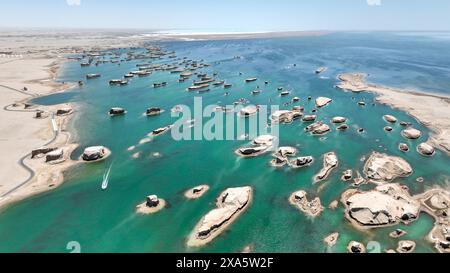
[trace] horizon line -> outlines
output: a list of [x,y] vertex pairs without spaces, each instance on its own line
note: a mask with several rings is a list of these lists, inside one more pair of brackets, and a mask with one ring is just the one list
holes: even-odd
[[[135,27],[125,27],[121,28],[111,27],[63,27],[59,26],[55,27],[39,26],[35,27],[25,26],[0,26],[0,30],[7,29],[14,30],[92,30],[115,31],[150,31],[154,32],[167,31],[201,31],[208,30],[208,32],[204,34],[200,32],[193,33],[196,35],[202,35],[221,34],[225,35],[230,34],[236,35],[237,34],[250,34],[273,33],[318,32],[450,32],[450,29],[445,30],[431,29],[361,29],[323,29],[301,30],[262,30],[244,31],[240,32],[236,30],[228,33],[223,30],[217,29],[217,32],[214,32],[214,29],[184,28],[157,28]],[[188,35],[191,33],[187,33],[184,35]]]

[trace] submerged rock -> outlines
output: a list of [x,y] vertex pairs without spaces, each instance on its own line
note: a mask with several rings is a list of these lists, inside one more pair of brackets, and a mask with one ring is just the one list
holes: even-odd
[[210,242],[219,235],[227,227],[234,222],[239,215],[249,206],[252,198],[252,187],[241,187],[239,188],[230,188],[221,193],[217,200],[217,208],[212,210],[203,217],[195,227],[193,232],[188,239],[187,244],[189,247],[202,246]]
[[426,156],[433,156],[435,154],[435,150],[433,146],[432,146],[427,143],[420,143],[422,144],[418,145],[417,150],[421,155]]
[[393,128],[389,126],[385,126],[387,127],[384,127],[384,130],[387,132],[392,132],[393,130]]
[[323,167],[319,173],[315,176],[315,182],[319,182],[324,180],[328,177],[332,170],[334,170],[338,165],[338,159],[336,153],[332,152],[328,153],[323,156]]
[[387,184],[376,187],[374,190],[363,192],[352,189],[343,193],[342,198],[342,202],[345,206],[346,210],[346,216],[355,226],[360,227],[371,228],[380,227],[398,224],[401,222],[408,224],[417,219],[420,213],[420,203],[409,195],[407,188],[403,187],[398,184]]
[[402,136],[408,139],[416,139],[420,138],[422,134],[421,131],[418,130],[413,128],[409,128],[402,131]]
[[325,238],[324,237],[324,242],[330,247],[334,247],[332,246],[336,245],[337,241],[339,238],[339,234],[340,233],[337,232],[333,233],[329,235]]
[[404,127],[410,126],[413,124],[410,122],[401,121],[400,124],[400,125]]
[[251,244],[246,246],[239,252],[242,254],[248,254],[253,252],[255,247],[255,245],[253,244]]
[[339,201],[337,200],[335,200],[331,202],[328,207],[329,209],[334,210],[338,208],[339,206]]
[[373,182],[388,182],[392,181],[397,178],[402,177],[406,177],[410,176],[413,172],[412,167],[403,159],[399,157],[391,156],[384,154],[373,152],[369,159],[366,162],[364,168],[364,172],[367,178],[368,179]]
[[292,205],[296,207],[304,213],[309,216],[315,217],[320,215],[324,208],[321,204],[319,197],[317,197],[311,201],[308,201],[306,192],[302,190],[295,192],[290,196],[289,201]]

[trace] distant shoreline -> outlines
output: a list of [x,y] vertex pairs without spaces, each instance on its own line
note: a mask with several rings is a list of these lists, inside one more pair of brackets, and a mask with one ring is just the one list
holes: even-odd
[[430,138],[423,142],[429,142],[436,148],[450,155],[450,119],[447,118],[450,116],[450,96],[442,95],[433,93],[413,91],[393,88],[377,84],[369,83],[366,80],[367,74],[361,73],[347,73],[336,76],[341,82],[337,84],[337,88],[358,93],[361,92],[367,92],[376,93],[376,102],[388,105],[407,113],[414,117],[418,122],[432,130]]
[[321,36],[333,33],[328,31],[285,31],[283,32],[266,32],[232,33],[204,33],[206,34],[198,33],[170,33],[158,32],[154,33],[142,34],[140,35],[152,39],[156,41],[203,41],[226,40],[233,40],[254,39],[277,38],[300,37]]

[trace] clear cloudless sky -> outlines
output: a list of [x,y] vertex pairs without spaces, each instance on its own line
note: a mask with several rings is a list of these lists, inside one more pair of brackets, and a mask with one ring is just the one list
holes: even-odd
[[450,0],[2,0],[0,6],[0,27],[108,28],[129,28],[222,31],[272,31],[305,30],[450,30]]

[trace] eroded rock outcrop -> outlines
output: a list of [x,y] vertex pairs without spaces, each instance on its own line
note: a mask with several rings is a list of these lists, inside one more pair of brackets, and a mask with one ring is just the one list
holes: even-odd
[[409,128],[402,131],[402,136],[408,139],[416,139],[420,138],[422,134],[421,131],[418,130],[413,128]]
[[418,145],[417,150],[421,155],[429,157],[433,156],[435,154],[435,150],[434,147],[427,143],[422,143]]
[[82,155],[82,159],[85,161],[98,161],[104,159],[109,156],[110,152],[109,149],[103,146],[92,146],[94,147],[89,147],[85,149]]
[[253,140],[252,143],[253,146],[240,148],[235,151],[236,154],[243,157],[254,157],[259,156],[263,154],[269,150],[273,145],[276,139],[274,136],[268,135],[261,135]]
[[54,164],[62,161],[63,159],[64,161],[64,153],[63,149],[58,149],[53,151],[52,151],[46,154],[46,162],[50,162]]
[[396,123],[397,122],[397,118],[391,115],[386,115],[383,117],[385,121],[392,123]]
[[271,121],[274,123],[283,123],[287,124],[291,123],[295,120],[301,118],[303,115],[304,114],[300,111],[278,110],[280,111],[277,111],[271,115]]
[[337,232],[333,233],[329,235],[325,238],[324,237],[324,242],[330,247],[334,247],[332,246],[336,245],[337,241],[339,238],[339,234],[340,233]]
[[409,163],[402,158],[374,152],[366,162],[364,169],[364,172],[367,178],[368,179],[373,182],[388,182],[392,181],[397,178],[410,176],[413,172],[412,168]]
[[305,115],[302,119],[303,122],[314,122],[316,120],[317,116],[315,115]]
[[319,108],[323,107],[331,103],[332,101],[332,99],[325,97],[320,97],[316,99],[316,106]]
[[200,185],[186,191],[184,195],[185,195],[186,198],[191,199],[198,199],[202,197],[210,188],[208,185]]
[[351,170],[348,170],[344,171],[342,177],[341,175],[341,180],[344,181],[350,181],[353,177],[353,170],[349,169]]
[[166,206],[166,202],[164,199],[160,199],[157,195],[151,195],[147,196],[146,201],[136,207],[136,212],[140,214],[147,215],[156,213],[162,210]]
[[43,155],[47,154],[58,149],[59,148],[53,147],[41,147],[43,148],[39,148],[32,151],[31,156],[32,159],[40,156]]
[[407,232],[401,229],[396,229],[396,230],[390,233],[389,236],[392,238],[397,239],[401,237],[406,235],[407,233]]
[[304,213],[309,216],[315,217],[319,216],[324,209],[324,208],[321,204],[320,198],[318,197],[317,197],[311,201],[310,202],[307,198],[307,194],[305,191],[302,190],[295,192],[290,196],[289,201],[290,203]]
[[348,252],[351,253],[364,253],[366,252],[366,248],[365,248],[364,244],[360,243],[361,242],[351,241],[347,247]]
[[289,163],[292,168],[301,168],[310,166],[314,162],[314,158],[311,156],[306,156],[304,157],[299,157],[294,160],[290,161]]
[[327,179],[330,174],[338,165],[338,158],[336,154],[337,153],[332,152],[325,154],[323,157],[323,167],[319,173],[315,176],[315,182],[319,182],[324,180]]
[[400,151],[405,152],[409,152],[410,148],[409,147],[406,143],[400,143],[398,148],[399,148]]
[[397,252],[400,253],[410,253],[414,251],[416,247],[416,243],[414,241],[410,241],[404,240],[406,241],[401,241],[398,243]]
[[343,117],[341,117],[337,116],[339,117],[335,117],[330,121],[335,124],[345,123],[347,120],[347,118]]
[[450,253],[450,192],[437,188],[439,189],[432,189],[422,194],[417,196],[417,200],[421,202],[423,211],[431,215],[435,219],[435,223],[434,227],[428,236],[428,240],[433,243],[438,251],[442,253]]
[[331,131],[330,127],[326,124],[322,122],[317,122],[315,123],[310,125],[305,128],[305,132],[309,132],[314,135],[322,135],[326,134]]
[[346,217],[356,226],[360,228],[373,228],[394,225],[402,222],[406,224],[416,220],[419,215],[421,206],[419,202],[409,195],[407,188],[398,184],[386,184],[376,187],[374,190],[363,192],[353,189],[347,191],[343,193],[341,202],[345,205],[346,211]]
[[240,214],[248,207],[252,199],[252,188],[247,186],[248,187],[230,188],[221,193],[217,200],[217,208],[212,210],[201,219],[188,239],[187,244],[190,247],[195,247],[202,246],[210,242],[219,235],[227,227],[235,221]]

